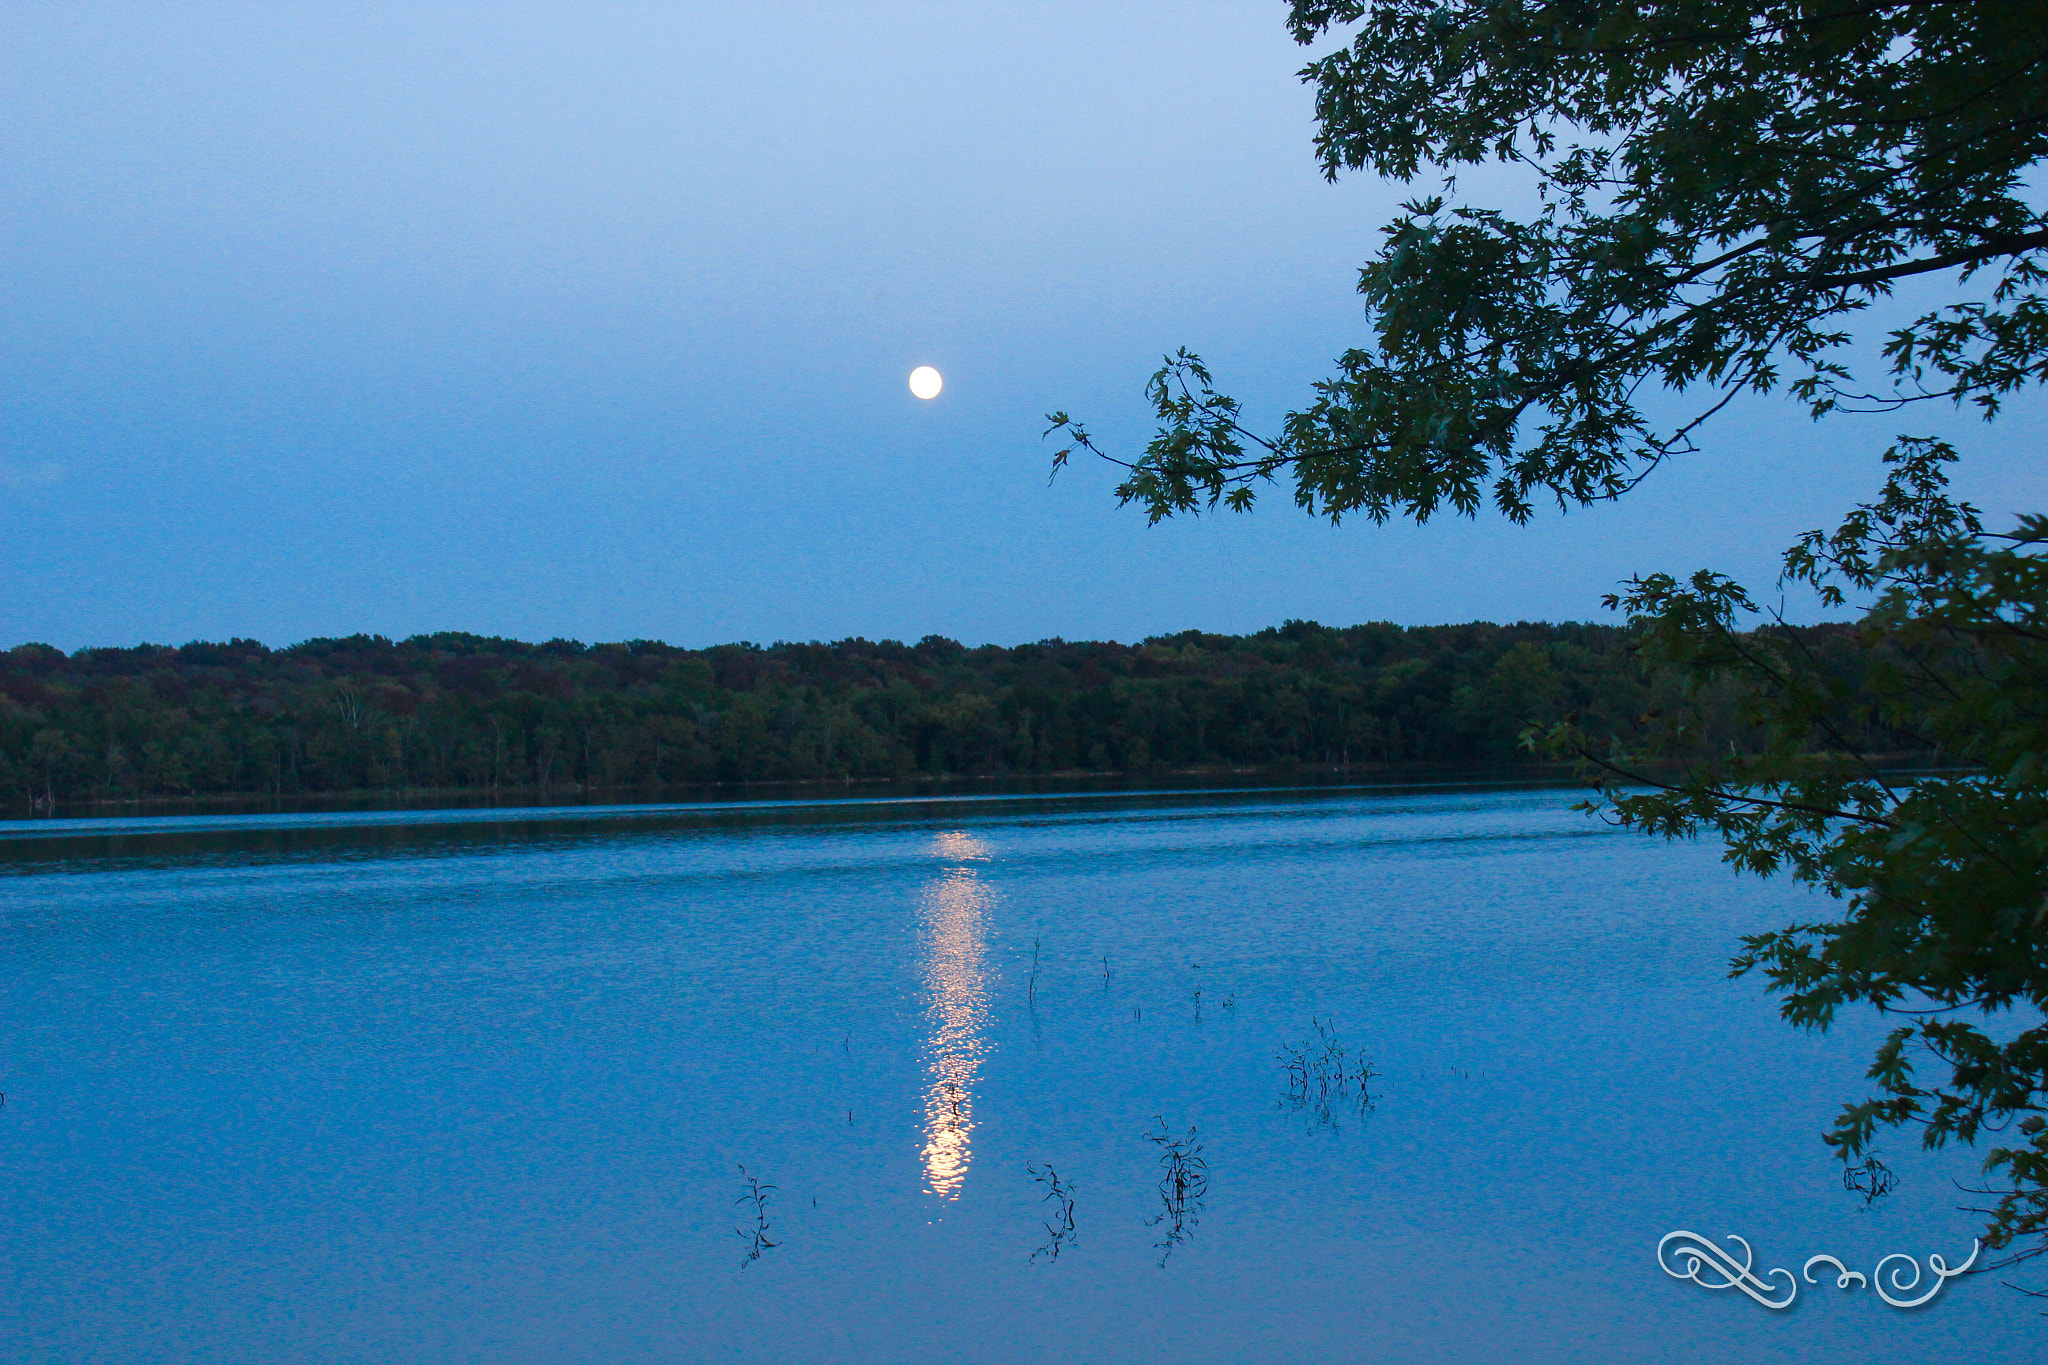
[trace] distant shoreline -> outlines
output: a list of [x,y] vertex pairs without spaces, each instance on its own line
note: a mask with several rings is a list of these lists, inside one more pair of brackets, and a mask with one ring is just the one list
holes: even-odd
[[[312,640],[278,651],[251,640],[64,652],[31,644],[0,652],[0,811],[34,814],[129,811],[455,806],[517,803],[612,804],[653,794],[916,789],[1004,783],[1023,790],[1076,789],[1095,784],[1241,784],[1466,772],[1565,780],[1566,767],[1534,762],[1521,737],[1569,717],[1583,733],[1632,744],[1688,686],[1643,664],[1628,628],[1571,623],[1325,626],[1296,620],[1247,636],[1185,632],[1132,644],[1056,641],[970,648],[945,638],[680,648],[656,642],[527,642],[462,634]],[[1751,742],[1740,696],[1725,688],[1687,695],[1703,753]],[[1789,627],[1809,652],[1861,667],[1846,626]],[[1884,748],[1887,735],[1850,735],[1864,751]]]
[[1294,765],[1109,771],[1080,769],[1030,774],[931,774],[910,778],[866,777],[825,781],[793,779],[596,788],[577,785],[554,787],[371,789],[296,793],[228,792],[182,797],[130,797],[59,801],[56,810],[17,802],[0,805],[0,820],[107,818],[125,815],[238,814],[617,806],[849,798],[945,798],[987,795],[1073,795],[1143,791],[1264,790],[1282,787],[1403,788],[1578,785],[1570,763],[1533,763],[1505,768],[1415,764]]
[[[1585,775],[1566,762],[1477,768],[1461,765],[1318,765],[1107,772],[1080,770],[1024,776],[947,774],[910,779],[864,778],[827,782],[790,780],[699,784],[650,788],[510,788],[493,791],[467,788],[299,793],[282,799],[264,793],[225,793],[183,798],[133,798],[61,803],[58,809],[0,806],[0,822],[29,822],[150,817],[373,813],[410,811],[588,809],[708,805],[778,805],[834,802],[975,800],[993,797],[1049,797],[1318,790],[1400,792],[1587,787]],[[1876,755],[1887,774],[1903,778],[1964,770],[1932,763],[1930,755]]]

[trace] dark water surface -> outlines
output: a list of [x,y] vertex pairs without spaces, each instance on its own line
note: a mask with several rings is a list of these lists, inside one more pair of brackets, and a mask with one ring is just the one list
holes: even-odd
[[[1747,1237],[1762,1271],[1826,1253],[1867,1274],[1885,1254],[1967,1256],[1976,1224],[1951,1181],[1972,1159],[1893,1151],[1900,1192],[1866,1211],[1816,1136],[1859,1079],[1873,1024],[1818,1039],[1786,1029],[1754,985],[1724,979],[1734,939],[1820,909],[1793,887],[1733,879],[1708,848],[1668,848],[1588,822],[1559,790],[1380,793],[1326,790],[779,805],[140,819],[0,824],[0,1070],[5,1268],[0,1358],[38,1362],[646,1361],[1075,1362],[1928,1360],[2033,1356],[2048,1320],[1991,1275],[1963,1276],[1910,1312],[1820,1270],[1785,1312],[1669,1277],[1654,1256],[1667,1231]],[[761,1226],[740,1168],[772,1186]],[[1275,1054],[1307,1041],[1297,1077]]]

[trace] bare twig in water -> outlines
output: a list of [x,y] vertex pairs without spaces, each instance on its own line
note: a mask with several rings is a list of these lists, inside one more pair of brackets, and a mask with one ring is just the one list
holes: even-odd
[[1077,1244],[1075,1236],[1073,1185],[1063,1181],[1049,1162],[1043,1171],[1032,1165],[1027,1165],[1027,1170],[1036,1181],[1047,1187],[1043,1199],[1056,1201],[1055,1216],[1044,1224],[1049,1240],[1033,1252],[1029,1258],[1034,1264],[1042,1254],[1049,1262],[1056,1261],[1061,1252]]

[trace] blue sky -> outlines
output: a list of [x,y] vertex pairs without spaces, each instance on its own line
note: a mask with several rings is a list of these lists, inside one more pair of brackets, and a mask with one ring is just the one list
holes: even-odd
[[[1352,281],[1404,190],[1362,178],[1327,185],[1312,166],[1310,104],[1278,2],[1225,4],[200,4],[180,4],[0,3],[0,619],[0,643],[97,644],[459,630],[537,638],[723,640],[950,635],[972,643],[1256,629],[1295,616],[1328,622],[1597,618],[1599,595],[1629,571],[1714,566],[1766,581],[1776,547],[1875,489],[1875,454],[1896,430],[1953,432],[1972,457],[1963,485],[1996,516],[2043,505],[2031,401],[1993,428],[1937,412],[1811,425],[1786,403],[1750,403],[1709,430],[1706,450],[1619,504],[1516,529],[1492,522],[1328,528],[1286,505],[1152,528],[1110,499],[1111,470],[1079,467],[1048,487],[1042,413],[1064,407],[1128,449],[1149,434],[1141,386],[1164,350],[1198,349],[1255,417],[1277,417],[1364,328]],[[904,387],[918,363],[946,373],[943,397],[921,404]]]

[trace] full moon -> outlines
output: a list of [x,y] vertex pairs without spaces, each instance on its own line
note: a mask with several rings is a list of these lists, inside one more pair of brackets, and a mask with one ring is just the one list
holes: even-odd
[[910,390],[918,399],[928,400],[935,398],[942,391],[943,379],[939,372],[931,366],[919,366],[911,372],[908,382]]

